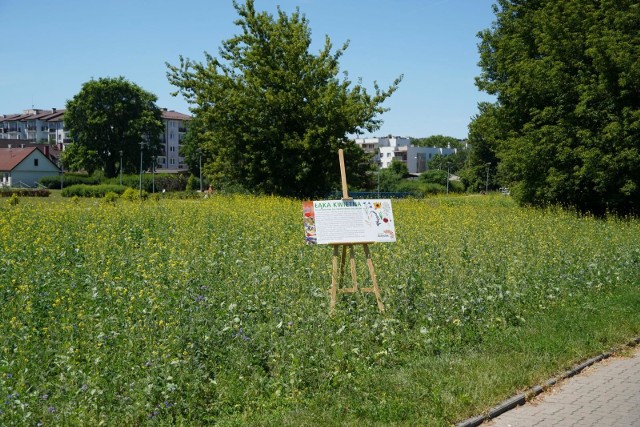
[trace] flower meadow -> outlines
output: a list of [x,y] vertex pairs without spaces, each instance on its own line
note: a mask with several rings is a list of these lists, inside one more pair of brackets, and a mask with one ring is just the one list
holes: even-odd
[[[388,425],[448,425],[490,403],[476,389],[480,384],[509,393],[535,377],[497,380],[489,374],[472,379],[464,361],[483,353],[496,353],[491,343],[503,340],[551,350],[543,344],[529,344],[514,338],[534,330],[553,314],[574,307],[588,318],[600,304],[615,304],[618,289],[634,289],[640,278],[640,222],[632,219],[595,219],[556,209],[538,210],[516,207],[508,197],[486,196],[393,201],[397,243],[372,245],[371,250],[386,310],[379,314],[373,295],[341,295],[334,315],[329,314],[331,246],[305,246],[301,201],[281,198],[215,195],[209,199],[102,203],[96,200],[21,201],[15,206],[0,201],[0,425]],[[629,313],[627,326],[610,325],[616,341],[640,332],[640,317]],[[365,287],[368,280],[363,254],[358,252],[358,272]],[[555,369],[579,356],[567,350]],[[640,293],[626,303],[640,308]],[[555,341],[569,341],[563,329]],[[611,344],[597,338],[594,346]]]

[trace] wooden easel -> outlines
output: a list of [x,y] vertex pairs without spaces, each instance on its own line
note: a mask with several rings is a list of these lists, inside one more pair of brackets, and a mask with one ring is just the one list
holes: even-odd
[[[342,244],[332,244],[333,249],[332,264],[332,283],[330,291],[331,298],[330,309],[331,314],[335,309],[336,301],[338,293],[355,293],[359,291],[365,293],[374,293],[377,303],[380,312],[384,312],[385,308],[381,298],[380,291],[377,281],[368,243],[346,243]],[[362,245],[366,257],[366,261],[369,273],[372,283],[372,287],[358,288],[354,245]],[[352,201],[353,199],[349,197],[347,184],[343,150],[339,148],[339,154],[340,168],[342,183],[343,201]],[[348,288],[344,287],[340,288],[339,284],[343,283],[347,249],[349,250],[349,257],[352,282],[352,287]],[[340,269],[338,274],[338,265],[339,249],[342,245],[342,253],[340,259]]]

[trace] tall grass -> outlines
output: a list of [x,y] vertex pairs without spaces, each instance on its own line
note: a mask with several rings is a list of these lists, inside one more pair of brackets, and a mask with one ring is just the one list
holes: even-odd
[[[393,202],[398,243],[373,246],[372,252],[387,311],[381,315],[370,295],[341,296],[335,316],[328,315],[331,247],[305,247],[300,201],[270,197],[218,196],[200,200],[167,200],[105,204],[92,200],[60,200],[52,204],[23,199],[16,207],[0,202],[0,397],[0,425],[113,425],[166,424],[269,425],[405,424],[446,425],[486,409],[508,395],[589,356],[640,333],[640,237],[640,222],[629,219],[600,220],[563,211],[520,209],[503,197],[457,197]],[[363,259],[358,267],[365,286],[367,278]]]

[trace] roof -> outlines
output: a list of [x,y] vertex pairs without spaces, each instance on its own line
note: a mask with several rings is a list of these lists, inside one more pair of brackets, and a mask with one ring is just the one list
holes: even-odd
[[26,115],[27,116],[22,119],[25,120],[34,120],[38,119],[43,121],[45,117],[50,115],[54,112],[50,110],[43,110],[45,111],[40,111]]
[[171,110],[170,111],[162,109],[162,117],[163,119],[174,120],[191,120],[192,118],[191,116]]
[[17,114],[7,114],[9,115],[4,115],[0,116],[0,122],[6,121],[10,121],[19,116],[21,115]]
[[38,148],[34,147],[26,147],[24,148],[0,148],[0,171],[11,171],[26,158]]
[[[0,122],[7,121],[19,121],[36,120],[49,121],[51,122],[64,120],[65,109],[61,109],[59,110],[35,110],[31,111],[27,110],[24,114],[12,114],[0,115]],[[193,119],[190,115],[185,114],[171,110],[162,109],[162,119],[169,120],[182,120],[184,121]]]
[[32,147],[18,148],[0,148],[0,172],[6,172],[11,171],[14,169],[23,161],[36,151],[40,152],[48,161],[57,167],[55,162],[56,154],[60,154],[55,150],[51,150],[51,146],[45,151],[49,152],[49,156],[38,147],[30,146]]

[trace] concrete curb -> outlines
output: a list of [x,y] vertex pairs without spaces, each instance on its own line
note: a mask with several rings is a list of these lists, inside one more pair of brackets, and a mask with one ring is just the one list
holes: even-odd
[[502,414],[521,405],[561,381],[576,375],[586,368],[610,357],[616,352],[626,347],[632,348],[640,344],[640,336],[627,344],[618,348],[589,359],[579,364],[555,378],[551,378],[541,385],[537,385],[532,387],[526,391],[504,401],[490,410],[485,414],[473,417],[456,424],[456,427],[476,427],[487,421],[497,417]]

